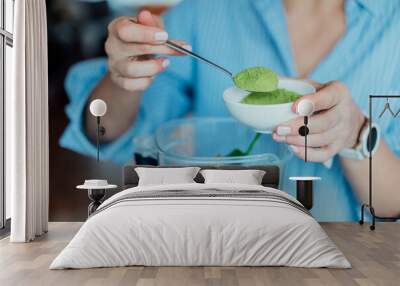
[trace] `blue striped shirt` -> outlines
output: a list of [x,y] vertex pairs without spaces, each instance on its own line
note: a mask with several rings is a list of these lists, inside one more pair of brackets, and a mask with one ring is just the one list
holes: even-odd
[[[235,72],[251,66],[263,66],[270,67],[281,75],[291,77],[298,77],[295,65],[286,24],[283,3],[277,0],[200,0],[185,0],[169,11],[164,17],[166,29],[172,39],[181,39],[191,44],[194,50],[211,59],[215,59],[222,65]],[[322,83],[333,80],[339,80],[348,86],[357,105],[368,114],[368,94],[400,94],[400,0],[347,0],[345,4],[346,22],[347,27],[345,33],[329,53],[310,73],[309,78]],[[190,112],[197,116],[229,116],[221,95],[224,90],[232,84],[225,75],[187,57],[171,58],[171,64],[167,71],[158,76],[143,96],[138,117],[134,124],[125,134],[115,141],[102,147],[103,158],[123,163],[131,158],[134,150],[132,138],[140,134],[151,134],[162,123],[185,115]],[[306,163],[294,157],[285,165],[281,188],[291,194],[295,195],[295,184],[286,179],[290,176],[311,175],[324,178],[315,184],[313,216],[322,221],[342,221],[358,219],[359,203],[343,173],[339,160],[335,158],[332,169],[328,169],[319,163]],[[72,67],[67,77],[65,84],[70,101],[66,111],[70,121],[60,141],[62,146],[84,154],[95,155],[95,147],[87,138],[83,129],[82,120],[87,99],[94,87],[107,71],[107,59],[95,59],[80,63]],[[374,103],[374,118],[381,126],[383,137],[393,152],[400,157],[400,126],[396,120],[387,116],[377,119],[385,101]],[[397,111],[400,105],[393,101],[392,106]]]

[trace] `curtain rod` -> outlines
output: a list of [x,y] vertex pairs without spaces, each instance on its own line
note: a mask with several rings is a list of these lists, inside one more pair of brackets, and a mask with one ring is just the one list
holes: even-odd
[[370,98],[400,98],[400,95],[369,95]]

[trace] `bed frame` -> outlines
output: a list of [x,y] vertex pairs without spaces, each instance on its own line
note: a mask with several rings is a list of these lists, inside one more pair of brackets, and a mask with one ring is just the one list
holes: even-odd
[[[279,167],[275,166],[246,166],[248,167],[240,166],[230,165],[228,166],[199,166],[203,169],[208,169],[231,170],[243,170],[252,169],[263,170],[267,173],[263,176],[262,185],[268,187],[278,188],[279,184]],[[123,171],[123,189],[134,187],[138,185],[139,178],[135,170],[138,165],[130,164],[124,166]],[[193,179],[199,183],[203,183],[204,179],[200,173]],[[184,167],[182,166],[146,166],[140,165],[142,167],[164,168],[169,167]]]

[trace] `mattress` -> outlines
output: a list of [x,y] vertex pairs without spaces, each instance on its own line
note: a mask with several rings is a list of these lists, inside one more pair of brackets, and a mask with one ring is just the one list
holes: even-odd
[[184,184],[134,187],[123,191],[106,200],[84,224],[75,236],[50,265],[50,269],[112,267],[139,265],[150,266],[277,266],[351,268],[350,264],[343,254],[330,239],[318,223],[302,205],[291,196],[277,189],[260,186],[231,184],[194,184]]

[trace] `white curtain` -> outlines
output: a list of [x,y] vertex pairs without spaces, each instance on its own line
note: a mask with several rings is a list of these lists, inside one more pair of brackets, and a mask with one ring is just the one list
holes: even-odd
[[45,0],[17,0],[15,4],[14,45],[14,58],[15,62],[13,83],[14,91],[11,98],[6,98],[6,166],[8,170],[6,174],[6,186],[11,188],[11,233],[10,242],[28,242],[48,231],[48,183],[49,179],[48,156],[48,106],[47,29]]

